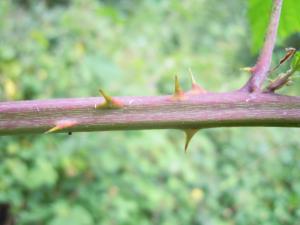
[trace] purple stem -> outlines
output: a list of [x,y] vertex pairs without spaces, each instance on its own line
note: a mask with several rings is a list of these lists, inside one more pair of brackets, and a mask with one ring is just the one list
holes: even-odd
[[114,130],[147,129],[193,129],[234,126],[268,126],[291,127],[300,127],[300,97],[283,96],[274,94],[262,93],[262,86],[270,68],[273,49],[275,44],[281,8],[283,0],[273,0],[273,10],[264,46],[256,65],[252,68],[252,76],[241,90],[245,92],[234,92],[218,94],[212,93],[193,95],[184,95],[182,99],[177,99],[172,96],[142,97],[117,97],[124,107],[117,109],[95,109],[95,105],[105,101],[101,98],[61,99],[8,102],[0,102],[0,135],[43,133],[49,130],[57,132],[95,131]]
[[42,100],[7,102],[0,102],[0,135],[39,133],[43,133],[63,121],[73,125],[57,132],[95,131],[114,130],[147,129],[190,129],[220,127],[235,126],[268,126],[291,127],[300,127],[300,97],[295,97],[283,96],[272,94],[236,92],[218,94],[216,93],[210,93],[198,95],[192,95],[183,100],[174,100],[174,96],[140,97],[117,97],[125,106],[120,109],[94,109],[95,104],[103,103],[103,98],[99,97],[72,99],[64,99]]
[[241,90],[243,91],[252,92],[262,92],[262,86],[268,75],[269,70],[270,70],[273,51],[275,45],[277,34],[280,17],[282,5],[282,0],[273,0],[273,8],[267,33],[262,51],[256,64],[252,69],[252,75],[249,80],[246,84]]

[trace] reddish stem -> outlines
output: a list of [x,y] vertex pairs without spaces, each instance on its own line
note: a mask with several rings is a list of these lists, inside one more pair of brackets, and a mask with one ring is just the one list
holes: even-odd
[[256,64],[251,70],[252,74],[251,78],[249,80],[246,84],[241,90],[243,91],[254,92],[262,92],[262,86],[268,75],[269,70],[270,70],[273,51],[275,45],[277,34],[280,17],[282,5],[282,0],[273,0],[273,8],[268,29],[263,48]]
[[300,97],[293,97],[262,93],[262,86],[270,68],[273,49],[275,44],[281,8],[283,0],[273,0],[273,10],[264,46],[256,65],[252,69],[252,76],[242,90],[245,92],[235,92],[218,94],[202,91],[183,93],[176,85],[176,92],[181,94],[179,99],[177,94],[170,96],[146,97],[119,97],[110,99],[120,103],[119,107],[99,108],[94,106],[107,102],[104,98],[60,99],[10,102],[0,102],[0,135],[55,132],[97,131],[112,130],[149,129],[193,129],[232,126],[268,126],[291,127],[300,127]]
[[[58,132],[92,131],[115,130],[146,129],[192,129],[218,127],[233,126],[267,126],[300,127],[300,97],[291,97],[272,94],[252,93],[254,94],[232,92],[219,94],[210,93],[198,95],[191,95],[183,100],[174,101],[173,96],[141,97],[117,97],[116,99],[124,104],[124,107],[120,109],[95,109],[95,105],[104,101],[102,97],[92,98],[68,99],[38,100],[30,101],[5,102],[0,103],[0,135],[42,133],[56,126],[64,129],[54,129]],[[69,126],[64,126],[64,122]]]

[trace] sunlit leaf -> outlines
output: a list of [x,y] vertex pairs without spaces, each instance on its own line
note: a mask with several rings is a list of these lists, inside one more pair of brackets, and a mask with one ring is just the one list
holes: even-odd
[[295,55],[291,65],[292,69],[296,71],[300,71],[300,52],[298,51]]
[[[251,35],[251,47],[253,52],[258,52],[262,46],[266,32],[267,27],[271,11],[272,0],[249,0],[248,13],[249,22]],[[280,38],[284,39],[292,34],[300,31],[300,18],[299,14],[300,10],[300,5],[298,0],[284,0],[283,3],[281,16],[279,28],[278,33]]]

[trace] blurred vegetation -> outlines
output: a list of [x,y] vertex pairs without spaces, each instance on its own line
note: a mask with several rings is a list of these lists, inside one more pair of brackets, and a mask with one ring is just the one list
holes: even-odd
[[[75,133],[71,136],[61,134],[30,136],[0,137],[0,203],[10,203],[17,224],[78,225],[105,224],[203,224],[207,225],[258,224],[276,225],[283,224],[296,224],[300,219],[300,147],[299,130],[278,128],[221,128],[201,131],[192,141],[188,154],[183,153],[183,134],[178,131],[143,131]],[[178,73],[185,88],[189,88],[188,68],[192,68],[199,82],[209,90],[221,92],[239,88],[248,78],[248,74],[238,71],[241,67],[253,65],[257,56],[250,53],[251,34],[248,27],[246,2],[241,0],[116,0],[112,1],[82,0],[39,0],[13,1],[8,0],[0,2],[0,100],[42,99],[61,97],[83,97],[95,95],[100,87],[115,95],[149,95],[168,94],[173,91],[173,74]],[[299,82],[282,92],[299,96]],[[284,52],[283,47],[277,47],[278,59]],[[290,34],[288,38],[294,38],[296,34]]]

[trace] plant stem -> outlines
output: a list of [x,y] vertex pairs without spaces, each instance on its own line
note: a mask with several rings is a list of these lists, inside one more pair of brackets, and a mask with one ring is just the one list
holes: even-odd
[[118,130],[143,129],[177,129],[194,130],[204,128],[236,126],[268,126],[291,127],[300,127],[300,97],[283,96],[270,93],[263,93],[262,85],[268,75],[270,69],[273,50],[275,44],[282,4],[282,0],[273,0],[273,9],[265,42],[259,58],[255,66],[251,70],[252,76],[240,92],[220,93],[208,93],[193,82],[193,90],[186,93],[181,91],[178,80],[176,78],[175,94],[171,96],[143,97],[122,97],[112,98],[101,91],[104,98],[59,99],[7,102],[0,102],[0,135],[37,133],[91,131]]
[[62,129],[56,129],[56,132],[94,131],[115,130],[146,129],[161,129],[170,128],[172,129],[205,128],[235,126],[269,126],[292,127],[300,127],[300,97],[296,97],[282,96],[273,94],[255,93],[241,93],[233,92],[220,94],[212,93],[188,96],[185,100],[175,100],[170,96],[146,97],[117,97],[116,99],[124,104],[124,107],[120,109],[95,109],[94,105],[104,101],[104,99],[100,97],[69,99],[37,100],[30,101],[0,102],[0,135],[39,133],[43,133],[66,120],[68,126],[62,126]]
[[261,52],[258,60],[256,64],[252,69],[252,75],[249,80],[246,84],[241,90],[243,91],[252,92],[262,92],[262,86],[268,75],[271,65],[272,55],[276,40],[278,27],[279,23],[282,5],[282,0],[273,0],[273,8],[268,29],[265,40],[263,48]]

